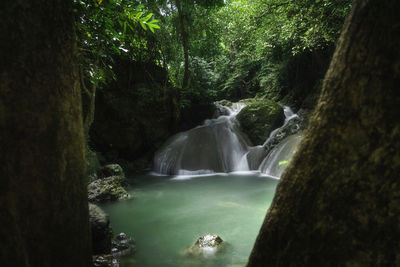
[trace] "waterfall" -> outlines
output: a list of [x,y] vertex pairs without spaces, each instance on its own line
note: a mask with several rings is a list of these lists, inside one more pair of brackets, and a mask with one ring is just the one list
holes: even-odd
[[267,156],[260,165],[259,170],[263,173],[275,177],[279,178],[287,165],[294,154],[302,136],[301,134],[295,134],[289,136],[276,146]]
[[300,118],[288,107],[284,107],[285,120],[284,125],[271,132],[267,140],[261,145],[252,147],[248,146],[240,130],[236,120],[236,116],[245,105],[244,103],[233,103],[229,108],[216,103],[219,116],[217,118],[206,120],[203,124],[185,132],[178,133],[169,139],[155,154],[153,165],[153,170],[158,173],[169,175],[192,175],[209,174],[221,172],[246,171],[252,170],[260,172],[267,175],[279,178],[287,164],[281,163],[288,161],[294,153],[301,138],[299,131],[299,122]]
[[243,156],[247,151],[248,147],[240,132],[235,118],[238,113],[246,104],[241,103],[235,103],[230,107],[224,107],[229,115],[222,115],[215,119],[206,120],[202,125],[185,132],[179,133],[172,137],[160,150],[156,152],[154,160],[154,171],[163,174],[184,175],[201,174],[205,174],[217,172],[229,172],[237,170],[237,167]]

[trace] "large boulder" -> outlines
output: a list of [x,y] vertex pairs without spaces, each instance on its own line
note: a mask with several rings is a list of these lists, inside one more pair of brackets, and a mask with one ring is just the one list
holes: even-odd
[[206,234],[198,239],[194,244],[185,251],[185,255],[189,256],[198,257],[209,257],[214,255],[219,252],[225,247],[224,244],[225,244],[220,236],[213,234]]
[[102,203],[112,201],[128,199],[130,198],[130,196],[123,186],[124,182],[124,179],[118,176],[112,176],[105,178],[96,180],[92,182],[88,185],[88,201],[96,203]]
[[89,219],[91,228],[92,240],[92,250],[94,255],[107,254],[111,253],[112,235],[112,230],[110,226],[110,221],[108,216],[101,208],[94,204],[89,203]]
[[285,118],[283,110],[280,105],[273,101],[264,99],[265,100],[258,100],[249,104],[241,110],[237,116],[237,120],[239,121],[242,131],[248,136],[251,142],[255,145],[263,144],[269,136],[271,131],[277,128],[283,124]]

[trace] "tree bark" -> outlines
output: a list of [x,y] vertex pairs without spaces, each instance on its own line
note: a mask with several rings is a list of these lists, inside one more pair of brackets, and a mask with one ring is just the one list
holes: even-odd
[[190,76],[189,69],[189,52],[188,35],[185,29],[184,22],[184,16],[180,0],[175,0],[178,12],[179,22],[179,30],[181,35],[184,54],[184,75],[182,84],[182,88],[184,89],[188,87],[189,77]]
[[347,19],[330,66],[325,78],[322,93],[310,125],[298,151],[280,181],[272,204],[267,214],[250,257],[248,266],[400,266],[400,86],[400,23],[399,19],[400,5],[399,0],[359,0],[354,2],[353,10]]
[[91,266],[91,256],[85,171],[84,144],[81,111],[81,99],[78,70],[75,60],[75,35],[73,30],[72,1],[58,0],[49,1],[45,0],[3,0],[0,5],[1,58],[0,65],[0,220],[0,266],[45,266]]

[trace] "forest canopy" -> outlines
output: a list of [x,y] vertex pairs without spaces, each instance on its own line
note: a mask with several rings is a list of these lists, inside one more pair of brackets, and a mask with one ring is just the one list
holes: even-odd
[[78,38],[81,74],[85,87],[95,86],[101,89],[104,85],[116,79],[114,68],[117,61],[128,60],[146,64],[150,63],[161,67],[167,71],[168,79],[174,88],[178,89],[180,106],[189,105],[193,102],[210,102],[220,99],[238,100],[243,98],[266,95],[272,98],[280,99],[291,90],[294,95],[304,94],[303,90],[311,90],[323,76],[342,26],[344,18],[351,6],[351,0],[295,0],[233,0],[217,1],[201,0],[158,0],[136,1],[114,0],[75,0],[74,5]]

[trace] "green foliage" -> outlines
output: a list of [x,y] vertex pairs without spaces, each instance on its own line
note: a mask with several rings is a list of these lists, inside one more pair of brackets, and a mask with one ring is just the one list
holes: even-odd
[[[218,60],[216,86],[219,92],[219,98],[225,98],[234,99],[253,96],[257,94],[262,94],[274,99],[280,98],[282,94],[286,94],[298,83],[304,83],[304,87],[312,87],[315,82],[321,78],[333,47],[339,35],[345,17],[351,5],[351,0],[319,0],[315,1],[307,0],[255,0],[251,1],[231,0],[215,14],[215,23],[220,24],[219,28],[224,29],[221,33],[219,46],[221,53]],[[312,67],[307,66],[297,59],[301,59]],[[311,75],[305,72],[316,72],[316,75]],[[305,93],[302,88],[300,93]]]
[[[81,70],[85,81],[89,81],[97,87],[116,78],[113,69],[120,58],[138,62],[150,62],[163,68],[168,71],[168,79],[175,88],[182,88],[185,60],[182,39],[186,37],[190,76],[187,87],[180,90],[180,107],[185,108],[195,103],[210,103],[218,99],[236,100],[261,95],[273,100],[281,100],[284,95],[290,94],[295,98],[306,94],[322,77],[333,47],[339,35],[345,16],[351,5],[352,0],[217,0],[180,0],[182,16],[179,17],[176,0],[74,0],[77,22],[78,43],[81,60]],[[182,36],[180,27],[182,21],[186,36]]]
[[[95,0],[74,0],[74,8],[76,16],[76,25],[81,68],[82,73],[85,79],[97,87],[101,84],[106,83],[115,78],[112,66],[115,61],[115,57],[125,57],[134,60],[143,60],[143,56],[148,50],[150,37],[143,31],[148,30],[154,33],[156,29],[160,29],[157,19],[150,19],[154,16],[143,8],[145,7],[140,5],[135,6],[122,0],[109,0],[105,1]],[[139,24],[143,30],[138,29]]]

